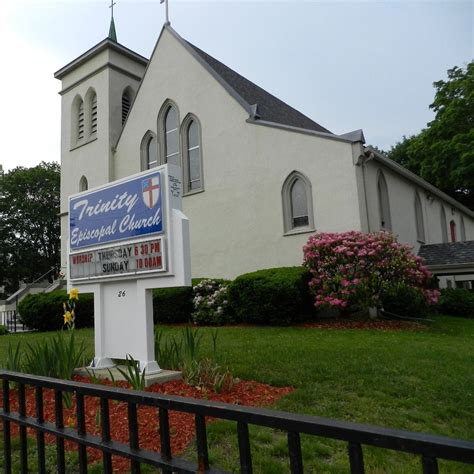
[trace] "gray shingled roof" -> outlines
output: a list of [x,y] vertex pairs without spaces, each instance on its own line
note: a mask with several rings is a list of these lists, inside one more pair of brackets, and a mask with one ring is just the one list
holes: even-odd
[[421,245],[418,255],[423,258],[427,266],[466,264],[474,264],[474,241],[466,241],[462,242],[423,245]]
[[326,133],[333,134],[329,130],[323,127],[295,109],[242,76],[189,42],[187,42],[193,49],[210,67],[219,76],[250,106],[257,104],[257,113],[260,120]]

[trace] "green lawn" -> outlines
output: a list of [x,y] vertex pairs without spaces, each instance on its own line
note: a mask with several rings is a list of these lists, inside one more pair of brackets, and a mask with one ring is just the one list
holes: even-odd
[[[439,316],[433,325],[422,331],[335,330],[298,328],[262,328],[236,327],[219,329],[218,352],[220,362],[228,364],[235,376],[245,379],[252,379],[276,385],[291,385],[297,390],[274,405],[276,409],[390,427],[450,436],[455,438],[474,439],[474,319],[449,318]],[[253,427],[251,434],[255,472],[271,473],[288,471],[286,440],[284,433]],[[347,472],[347,458],[344,444],[321,439],[303,437],[304,472]],[[210,460],[223,469],[237,470],[237,458],[235,426],[224,421],[209,425]],[[368,472],[421,472],[419,458],[377,449],[363,448]],[[8,343],[18,340],[31,341],[45,336],[42,334],[0,336],[0,361],[4,359]],[[441,463],[441,472],[472,472],[474,468],[453,463]],[[83,338],[92,354],[93,342],[93,330],[78,330],[77,335]],[[181,328],[165,326],[161,328],[165,334],[177,334]],[[211,341],[209,336],[203,351],[211,354]],[[192,456],[192,449],[186,454]]]

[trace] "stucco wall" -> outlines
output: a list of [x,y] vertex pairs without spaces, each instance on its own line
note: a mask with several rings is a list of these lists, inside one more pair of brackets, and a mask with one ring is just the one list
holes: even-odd
[[157,133],[157,119],[160,108],[166,99],[172,99],[179,108],[180,123],[191,112],[201,121],[204,186],[205,192],[184,196],[183,208],[190,221],[190,226],[193,276],[234,277],[245,272],[271,267],[302,264],[302,247],[310,234],[284,235],[281,190],[286,177],[294,170],[302,172],[311,180],[315,228],[319,230],[336,231],[360,228],[357,193],[350,143],[247,123],[248,114],[170,33],[165,30],[142,84],[128,121],[118,144],[115,156],[116,179],[140,171],[140,142],[147,129]]
[[[451,203],[431,193],[422,187],[400,175],[378,161],[372,160],[365,164],[367,197],[369,213],[370,230],[374,231],[380,229],[380,219],[377,186],[378,175],[382,170],[387,184],[389,197],[392,226],[392,230],[398,237],[401,242],[410,244],[414,246],[414,251],[417,252],[421,243],[417,239],[414,201],[415,203],[415,193],[418,192],[421,202],[425,234],[425,244],[443,243],[442,234],[442,225],[446,226],[448,241],[452,242],[449,223],[452,219],[456,224],[457,241],[461,240],[461,217],[463,217],[466,231],[466,240],[474,240],[474,222],[473,218]],[[446,223],[441,223],[441,206],[444,206],[446,217]]]

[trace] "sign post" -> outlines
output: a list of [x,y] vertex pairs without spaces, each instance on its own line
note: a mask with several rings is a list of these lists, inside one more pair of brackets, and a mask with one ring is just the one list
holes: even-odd
[[169,164],[69,197],[69,235],[68,288],[77,287],[81,293],[94,293],[95,356],[90,367],[98,370],[115,366],[113,359],[124,359],[131,354],[148,376],[162,371],[155,359],[152,293],[153,288],[191,286],[189,228],[189,221],[182,212],[180,168]]

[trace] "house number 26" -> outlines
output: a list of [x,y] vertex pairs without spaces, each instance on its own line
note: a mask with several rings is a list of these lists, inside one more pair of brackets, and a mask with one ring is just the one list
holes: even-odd
[[126,295],[126,294],[125,290],[121,290],[118,292],[118,296],[119,298],[121,297],[125,297]]

